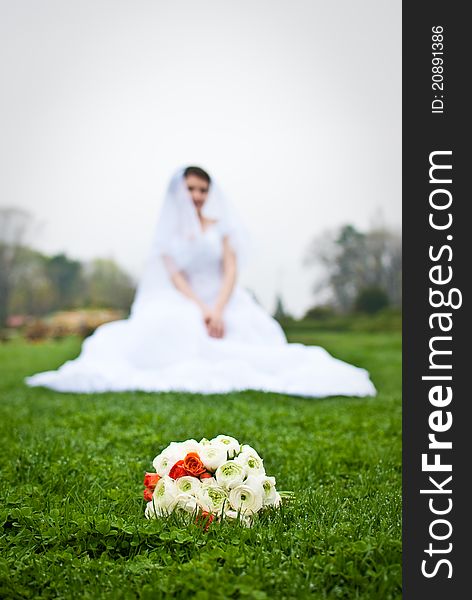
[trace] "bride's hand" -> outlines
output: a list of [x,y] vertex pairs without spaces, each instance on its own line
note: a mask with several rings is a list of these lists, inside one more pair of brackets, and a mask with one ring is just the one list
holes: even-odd
[[204,305],[201,305],[200,308],[202,312],[203,319],[206,326],[207,325],[208,327],[208,324],[211,318],[212,314],[212,310],[208,307]]
[[202,312],[203,319],[207,330],[208,336],[216,338],[222,338],[224,335],[224,324],[221,311],[217,309],[212,309],[201,303],[200,307]]
[[214,311],[202,303],[200,306],[202,312],[203,320],[209,336],[215,337],[214,332],[213,323],[214,315]]
[[224,335],[224,324],[221,312],[215,309],[208,312],[205,321],[207,328],[208,333],[211,337],[218,338],[222,338]]

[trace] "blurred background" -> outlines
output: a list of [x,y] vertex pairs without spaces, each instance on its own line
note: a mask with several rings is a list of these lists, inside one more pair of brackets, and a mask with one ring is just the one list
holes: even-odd
[[383,0],[325,2],[299,0],[222,2],[111,1],[20,0],[0,3],[0,68],[2,87],[0,110],[0,330],[3,341],[20,334],[32,340],[76,334],[87,335],[100,323],[127,316],[148,251],[164,191],[174,170],[185,164],[197,164],[208,170],[232,200],[253,235],[255,251],[249,267],[241,275],[241,282],[280,322],[294,328],[301,321],[322,329],[399,328],[401,313],[401,7]]

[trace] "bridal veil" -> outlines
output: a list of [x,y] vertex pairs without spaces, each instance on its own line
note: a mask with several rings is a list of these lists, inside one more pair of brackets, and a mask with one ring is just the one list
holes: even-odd
[[[178,269],[185,264],[189,250],[188,240],[195,240],[202,235],[201,226],[189,192],[187,188],[184,175],[186,167],[181,167],[171,177],[154,231],[150,251],[141,277],[138,283],[134,301],[131,308],[131,314],[135,314],[137,310],[155,300],[160,291],[169,289],[172,285],[162,259],[163,255],[170,256]],[[220,229],[228,238],[232,248],[236,254],[239,267],[243,266],[248,260],[251,245],[249,234],[238,213],[217,182],[212,177],[207,198],[202,210],[203,217],[218,222]]]

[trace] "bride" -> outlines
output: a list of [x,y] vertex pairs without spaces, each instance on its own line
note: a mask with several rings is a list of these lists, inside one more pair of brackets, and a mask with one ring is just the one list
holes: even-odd
[[192,166],[178,170],[171,179],[154,235],[151,251],[128,318],[103,324],[84,340],[80,355],[74,360],[69,360],[57,370],[38,373],[24,379],[29,386],[43,386],[62,392],[99,392],[132,390],[219,393],[250,389],[313,397],[336,395],[369,396],[376,392],[367,372],[333,357],[323,348],[288,342],[280,326],[237,282],[238,269],[247,259],[248,236],[234,210],[215,181],[202,168]]

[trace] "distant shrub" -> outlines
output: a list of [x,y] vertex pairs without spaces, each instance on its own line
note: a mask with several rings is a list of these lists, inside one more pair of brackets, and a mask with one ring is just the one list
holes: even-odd
[[303,318],[306,319],[311,319],[321,321],[325,321],[332,318],[336,317],[336,312],[332,306],[326,305],[318,305],[320,306],[315,306],[309,309],[305,314]]
[[0,328],[0,343],[8,343],[12,338],[13,337],[11,331],[5,328]]
[[84,339],[88,337],[93,334],[98,325],[94,323],[90,323],[84,322],[80,324],[80,325],[77,332],[80,337]]
[[402,327],[402,314],[401,309],[390,307],[373,314],[366,313],[336,314],[332,318],[321,319],[305,318],[298,320],[287,321],[281,324],[286,333],[295,334],[298,332],[314,332],[318,331],[347,332],[384,332],[401,331]]
[[360,313],[351,317],[351,323],[350,330],[353,331],[376,332],[381,332],[402,331],[402,312],[397,308],[388,307],[372,315],[366,313],[362,314]]
[[59,311],[43,318],[33,318],[29,317],[26,324],[21,330],[25,338],[29,340],[53,339],[57,340],[65,338],[71,335],[76,335],[85,338],[92,334],[96,328],[103,324],[120,319],[126,318],[124,311],[116,309],[98,309],[82,309],[70,311]]
[[376,286],[372,286],[361,289],[355,301],[355,309],[356,311],[373,315],[388,307],[390,303],[388,295],[382,288]]
[[30,341],[37,341],[46,339],[50,336],[50,331],[48,326],[45,322],[40,319],[35,319],[25,326],[24,331],[24,336]]

